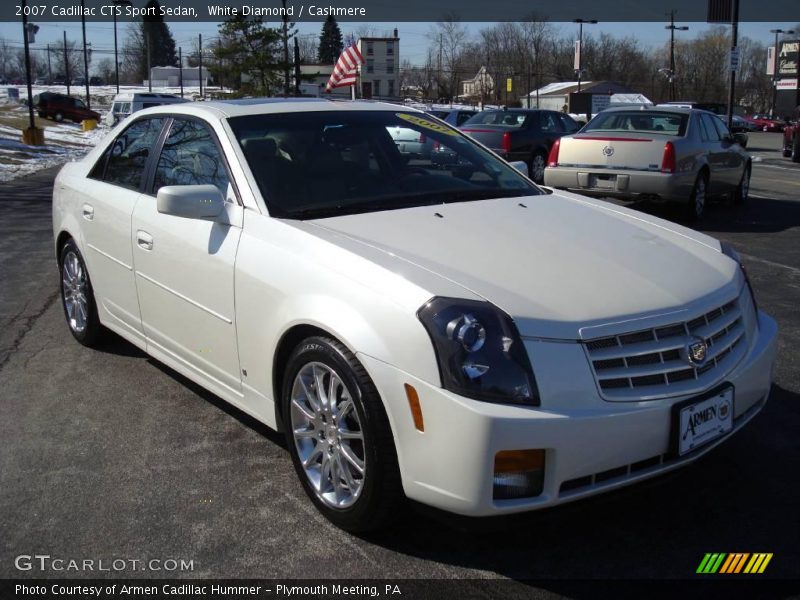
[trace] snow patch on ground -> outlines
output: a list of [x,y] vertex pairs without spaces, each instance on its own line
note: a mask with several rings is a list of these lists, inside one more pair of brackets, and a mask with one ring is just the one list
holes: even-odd
[[12,180],[51,167],[82,158],[109,131],[105,126],[88,132],[82,132],[80,125],[62,123],[47,127],[45,131],[45,146],[30,146],[21,142],[21,128],[0,124],[0,182]]

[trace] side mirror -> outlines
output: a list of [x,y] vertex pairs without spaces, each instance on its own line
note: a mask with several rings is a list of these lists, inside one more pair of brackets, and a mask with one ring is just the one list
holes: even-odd
[[512,167],[527,177],[528,175],[528,168],[527,164],[523,161],[513,161],[508,164]]
[[223,210],[225,201],[223,195],[215,185],[185,185],[165,186],[159,189],[157,195],[157,209],[159,213],[188,218],[199,219],[217,217]]
[[743,133],[734,133],[732,136],[734,142],[737,143],[744,148],[746,147],[748,142],[748,138],[747,134]]

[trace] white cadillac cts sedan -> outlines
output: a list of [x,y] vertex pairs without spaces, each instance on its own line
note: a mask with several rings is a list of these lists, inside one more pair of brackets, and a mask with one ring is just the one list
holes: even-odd
[[[312,100],[252,100],[167,106],[136,112],[83,160],[66,165],[56,180],[53,204],[54,233],[66,322],[77,341],[91,346],[109,329],[269,426],[284,431],[296,471],[310,499],[335,525],[359,531],[384,525],[405,497],[463,515],[493,515],[546,507],[626,485],[689,463],[745,425],[765,404],[771,385],[777,327],[772,318],[759,311],[737,253],[714,239],[668,222],[574,194],[540,188],[473,140],[426,114],[387,104]],[[390,132],[408,129],[455,155],[443,169],[424,156],[400,151]]]

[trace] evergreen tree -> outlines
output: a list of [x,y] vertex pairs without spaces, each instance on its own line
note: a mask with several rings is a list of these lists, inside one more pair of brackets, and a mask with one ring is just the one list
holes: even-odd
[[266,27],[261,18],[249,19],[241,16],[223,22],[219,27],[221,41],[214,51],[216,57],[225,65],[226,75],[234,81],[241,82],[242,91],[258,95],[272,95],[281,88],[281,76],[284,66],[282,58],[282,30]]
[[151,0],[145,5],[148,9],[152,7],[153,16],[147,16],[140,22],[133,25],[130,29],[124,50],[125,56],[125,67],[129,77],[133,75],[134,81],[140,82],[151,77],[147,71],[148,57],[148,45],[150,54],[150,67],[163,66],[176,66],[178,61],[175,41],[168,26],[160,14],[160,6],[157,0]]
[[343,50],[343,44],[341,31],[334,17],[329,15],[323,25],[319,44],[318,55],[320,64],[335,64]]

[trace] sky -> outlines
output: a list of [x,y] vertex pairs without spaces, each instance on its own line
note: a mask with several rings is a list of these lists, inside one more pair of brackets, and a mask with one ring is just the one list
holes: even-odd
[[[436,24],[412,22],[408,23],[339,23],[344,35],[357,30],[361,25],[371,27],[380,34],[397,26],[400,39],[400,57],[402,61],[407,59],[413,64],[424,63],[430,41],[428,35]],[[663,28],[667,23],[601,23],[584,26],[584,35],[606,33],[620,37],[633,35],[645,46],[660,46],[669,40],[669,32]],[[210,41],[218,35],[217,23],[205,22],[176,22],[169,25],[178,46],[182,46],[185,53],[191,51],[198,34],[202,34],[205,41]],[[48,43],[56,45],[61,44],[64,30],[69,39],[80,41],[82,37],[80,22],[57,23],[41,23],[34,48],[44,48]],[[87,39],[98,52],[94,64],[102,58],[113,56],[113,23],[87,22]],[[745,36],[768,45],[774,45],[774,35],[768,31],[775,28],[790,29],[797,23],[740,23],[739,36]],[[23,41],[21,22],[0,22],[0,37],[21,47]],[[682,39],[691,39],[712,26],[698,22],[688,23],[675,22],[679,25],[689,25],[689,31],[676,31],[676,44]],[[300,35],[320,36],[321,22],[305,22],[296,24]],[[572,31],[577,38],[577,25],[570,23],[553,23],[564,36]],[[492,23],[464,23],[472,37],[477,37],[479,31]],[[120,48],[124,44],[126,24],[119,24]]]

